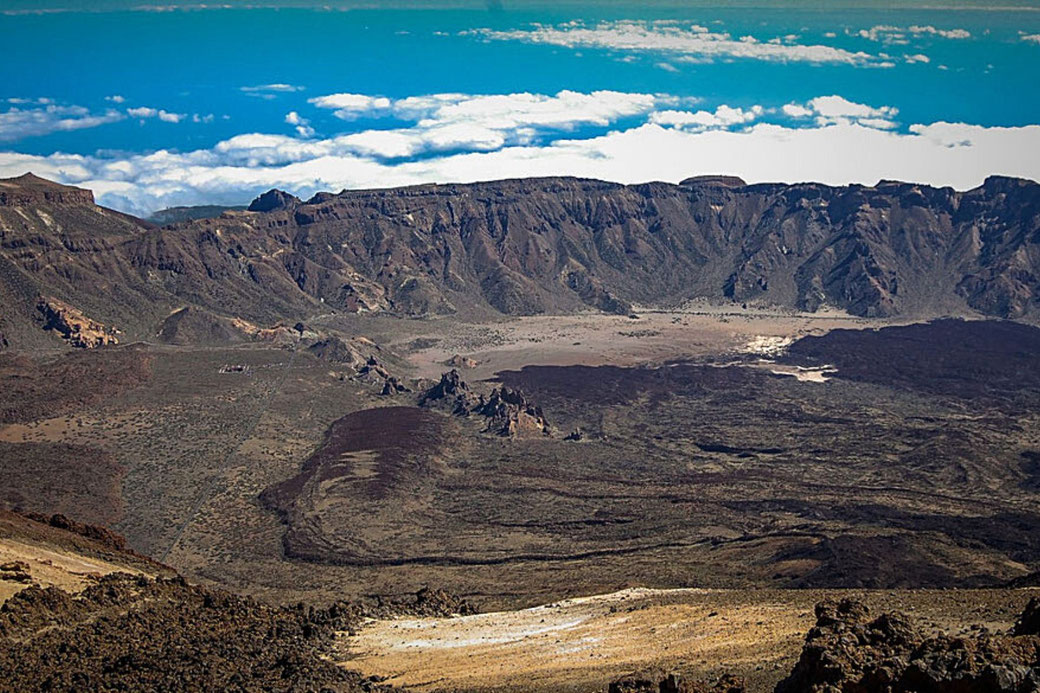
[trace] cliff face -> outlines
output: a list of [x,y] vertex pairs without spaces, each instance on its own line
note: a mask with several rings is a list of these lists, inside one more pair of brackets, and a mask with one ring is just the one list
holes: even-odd
[[763,302],[807,311],[830,305],[862,316],[927,315],[969,311],[1010,318],[1037,315],[1040,301],[1040,184],[997,176],[969,192],[885,181],[876,187],[772,184],[748,186],[730,177],[700,177],[675,185],[658,183],[630,186],[587,180],[556,178],[319,194],[304,203],[275,190],[257,199],[250,210],[159,228],[94,205],[90,193],[25,176],[0,183],[0,289],[31,298],[52,294],[103,323],[133,332],[186,304],[258,322],[299,318],[318,311],[385,311],[415,315],[477,310],[521,314],[594,308],[614,312],[627,312],[632,304],[674,303],[693,297]]
[[94,198],[92,192],[84,189],[57,184],[36,176],[30,172],[19,177],[0,181],[0,207],[29,206],[43,204],[68,205],[94,205]]

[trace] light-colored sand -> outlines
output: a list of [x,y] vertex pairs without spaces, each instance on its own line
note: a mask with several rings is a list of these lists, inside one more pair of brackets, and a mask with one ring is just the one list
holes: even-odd
[[348,666],[367,674],[390,676],[390,683],[424,691],[447,689],[555,690],[588,685],[602,689],[611,678],[648,667],[674,667],[691,663],[709,668],[716,663],[778,665],[798,650],[804,630],[811,624],[811,614],[800,605],[764,602],[721,609],[710,590],[628,590],[591,598],[575,599],[519,611],[490,613],[454,618],[405,619],[370,623],[354,637],[342,636],[341,652]]
[[[17,561],[28,564],[33,583],[43,587],[56,586],[67,591],[78,592],[88,586],[92,576],[100,576],[115,572],[123,572],[141,575],[141,571],[98,559],[89,558],[67,552],[49,548],[8,538],[0,538],[0,565]],[[0,580],[0,604],[29,585],[8,580]]]
[[727,353],[753,353],[765,356],[775,355],[797,338],[812,334],[822,334],[834,328],[868,328],[882,326],[880,322],[837,313],[800,314],[737,309],[726,310],[684,311],[649,311],[638,313],[638,319],[615,315],[595,314],[520,317],[507,322],[474,324],[432,321],[421,326],[428,332],[411,332],[397,341],[395,346],[402,347],[420,337],[439,340],[434,345],[412,351],[407,356],[419,377],[436,378],[449,367],[447,363],[456,355],[476,362],[476,367],[459,369],[471,380],[492,377],[497,371],[521,368],[526,365],[631,365],[660,363],[672,360],[714,358]]

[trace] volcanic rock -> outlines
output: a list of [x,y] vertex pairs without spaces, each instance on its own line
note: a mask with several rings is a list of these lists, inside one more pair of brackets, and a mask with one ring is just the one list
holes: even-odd
[[59,333],[71,346],[79,348],[95,348],[101,346],[118,344],[118,340],[106,326],[85,316],[82,312],[63,302],[56,299],[45,299],[41,298],[37,307],[44,321],[44,329]]
[[357,623],[360,615],[352,605],[339,603],[323,609],[300,606],[279,608],[217,590],[188,585],[182,578],[152,579],[116,573],[101,578],[76,597],[55,587],[29,586],[8,600],[0,611],[0,689],[16,691],[45,690],[123,690],[188,691],[215,690],[340,691],[383,690],[325,659],[335,633]]
[[462,380],[460,373],[455,368],[442,374],[440,381],[427,390],[419,399],[419,406],[429,406],[434,405],[446,407],[454,414],[460,416],[465,416],[469,414],[472,408],[479,400],[470,390],[468,384]]
[[253,212],[269,212],[277,210],[291,209],[302,203],[299,198],[278,189],[273,189],[264,193],[252,201],[247,210]]
[[550,435],[551,428],[540,407],[530,404],[521,391],[502,386],[493,390],[486,400],[481,396],[472,411],[488,418],[487,430],[502,436],[514,436],[530,434]]
[[455,354],[444,363],[446,365],[454,369],[465,368],[469,369],[474,368],[478,365],[477,361],[471,358],[462,356],[458,354]]
[[411,390],[403,384],[394,376],[389,376],[384,380],[384,384],[381,393],[384,396],[388,396],[400,393],[410,392]]
[[29,564],[23,561],[10,561],[0,565],[0,580],[17,582],[27,584],[32,582],[32,578],[30,574],[30,568]]
[[487,397],[474,393],[455,368],[441,375],[440,381],[426,391],[419,400],[419,406],[440,406],[448,409],[456,416],[478,415],[487,418],[485,431],[508,437],[536,434],[550,435],[551,429],[540,407],[530,404],[521,391],[504,386],[493,389]]
[[135,339],[150,338],[171,312],[188,305],[258,324],[288,323],[329,311],[387,311],[402,315],[575,312],[589,308],[627,314],[631,305],[673,305],[694,298],[764,304],[809,311],[832,306],[860,316],[935,316],[976,312],[1010,319],[1040,314],[1040,257],[1036,221],[1040,216],[1040,185],[1030,181],[992,176],[982,186],[965,192],[905,183],[835,187],[812,183],[747,185],[726,176],[629,186],[592,180],[549,178],[319,194],[305,202],[278,190],[263,194],[251,206],[254,212],[188,221],[166,229],[93,204],[92,193],[25,176],[0,181],[0,289],[8,299],[0,307],[8,340],[24,342],[39,295],[55,295]]
[[[840,691],[863,693],[1015,693],[1037,690],[1040,685],[1040,635],[993,635],[983,629],[968,637],[939,636],[926,638],[906,616],[898,613],[888,613],[871,620],[867,608],[856,601],[845,599],[837,603],[825,602],[816,606],[817,625],[808,634],[800,659],[788,677],[776,685],[776,693],[830,693]],[[1028,606],[1023,619],[1031,612]]]
[[1026,635],[1040,636],[1040,597],[1032,597],[1028,604],[1016,623],[1013,630],[1013,634],[1021,636]]
[[94,206],[94,198],[91,191],[71,186],[66,186],[38,177],[30,172],[18,177],[0,181],[0,207],[22,207],[42,204]]

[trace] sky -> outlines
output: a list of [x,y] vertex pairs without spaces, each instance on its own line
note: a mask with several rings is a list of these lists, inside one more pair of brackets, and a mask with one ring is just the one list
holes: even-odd
[[910,3],[860,2],[579,2],[333,2],[316,7],[304,0],[210,3],[115,0],[0,0],[0,178],[29,172],[94,190],[100,204],[143,216],[173,205],[242,204],[274,186],[306,198],[318,191],[570,174],[628,183],[678,180],[698,174],[731,174],[752,182],[818,181],[837,185],[895,179],[968,190],[994,174],[1040,179],[1040,4],[1018,0],[990,3],[955,0]]

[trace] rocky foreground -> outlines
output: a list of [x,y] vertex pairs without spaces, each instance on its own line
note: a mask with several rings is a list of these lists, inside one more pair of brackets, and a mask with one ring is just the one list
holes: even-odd
[[[889,612],[873,616],[867,606],[850,598],[816,605],[816,625],[809,632],[801,655],[791,673],[776,686],[775,693],[1029,693],[1040,690],[1040,597],[1033,597],[1012,629],[1005,633],[993,633],[981,626],[973,627],[967,635],[925,635],[912,618],[900,612]],[[727,674],[714,681],[688,681],[675,672],[669,674],[629,676],[611,683],[608,693],[744,693],[747,687],[742,679]]]

